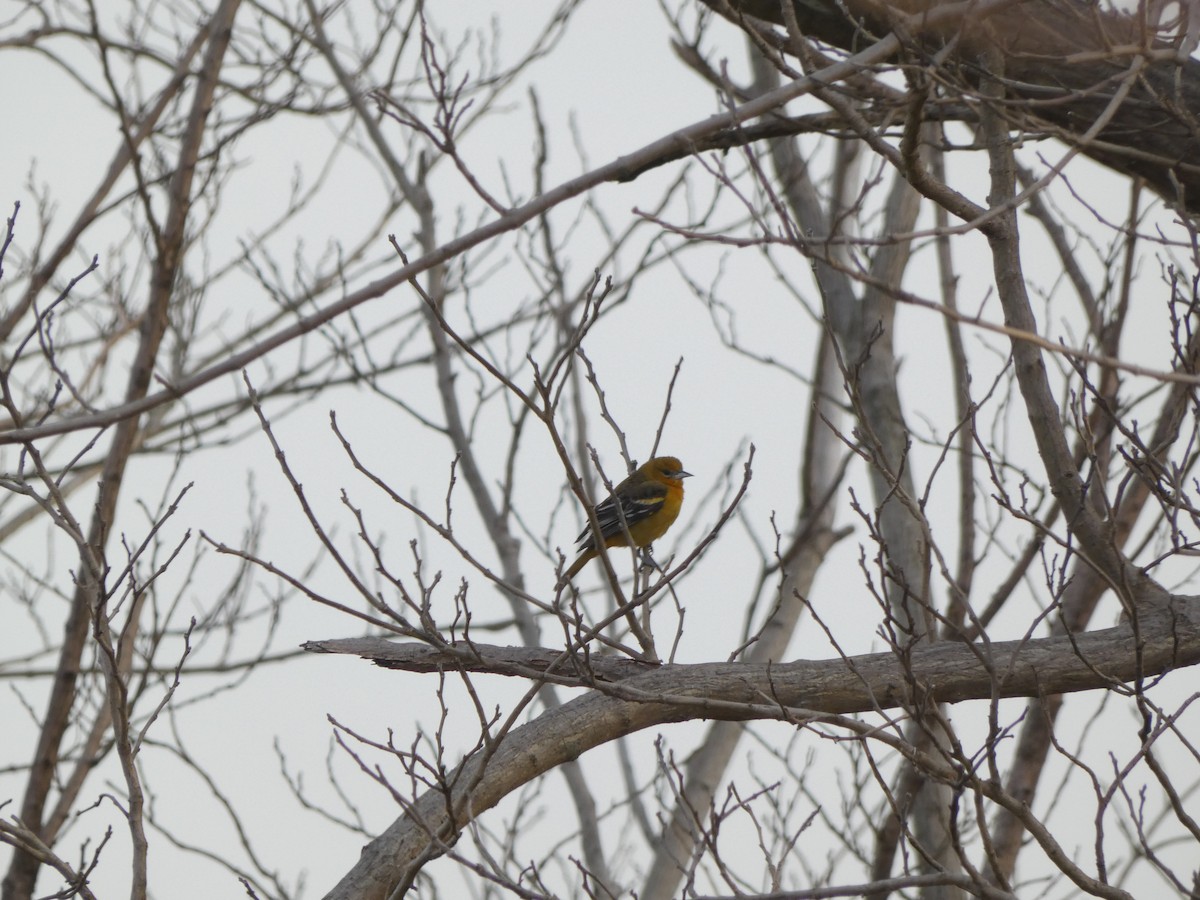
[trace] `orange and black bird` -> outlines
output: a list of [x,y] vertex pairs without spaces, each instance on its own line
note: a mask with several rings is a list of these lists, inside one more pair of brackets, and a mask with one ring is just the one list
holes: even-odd
[[[652,458],[614,488],[613,492],[595,507],[595,515],[605,547],[628,547],[645,548],[667,531],[679,515],[684,493],[683,480],[692,474],[684,470],[679,459],[669,456]],[[572,579],[597,555],[597,546],[592,528],[588,527],[578,536],[579,556],[565,573],[562,584]]]

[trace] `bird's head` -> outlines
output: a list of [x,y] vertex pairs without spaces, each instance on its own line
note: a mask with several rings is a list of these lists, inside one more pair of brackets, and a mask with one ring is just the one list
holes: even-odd
[[671,456],[663,456],[651,460],[650,465],[657,474],[664,479],[675,481],[692,476],[683,467],[679,459]]

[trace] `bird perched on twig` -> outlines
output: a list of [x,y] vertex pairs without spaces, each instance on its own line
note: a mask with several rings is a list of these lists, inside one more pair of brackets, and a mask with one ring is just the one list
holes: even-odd
[[[605,548],[632,546],[643,549],[665,533],[678,517],[684,495],[683,480],[692,474],[684,470],[679,459],[669,456],[652,458],[615,487],[612,493],[595,507],[595,514]],[[574,578],[585,564],[597,556],[597,546],[592,527],[587,527],[578,537],[579,555],[563,576],[562,585]]]

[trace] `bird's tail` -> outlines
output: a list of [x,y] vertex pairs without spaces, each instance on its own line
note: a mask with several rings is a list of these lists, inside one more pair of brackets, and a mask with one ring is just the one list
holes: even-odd
[[559,583],[558,587],[562,587],[575,578],[586,564],[595,557],[596,553],[593,549],[588,549],[583,551],[566,571]]

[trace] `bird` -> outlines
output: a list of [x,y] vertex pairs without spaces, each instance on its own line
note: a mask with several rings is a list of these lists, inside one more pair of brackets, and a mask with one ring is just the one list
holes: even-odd
[[[692,476],[683,467],[679,459],[671,455],[652,458],[615,487],[609,496],[596,505],[594,512],[605,548],[635,546],[643,550],[668,530],[678,517],[684,494],[683,479]],[[566,572],[560,584],[564,584],[574,578],[597,553],[595,537],[592,527],[583,530],[577,539],[579,555]]]

